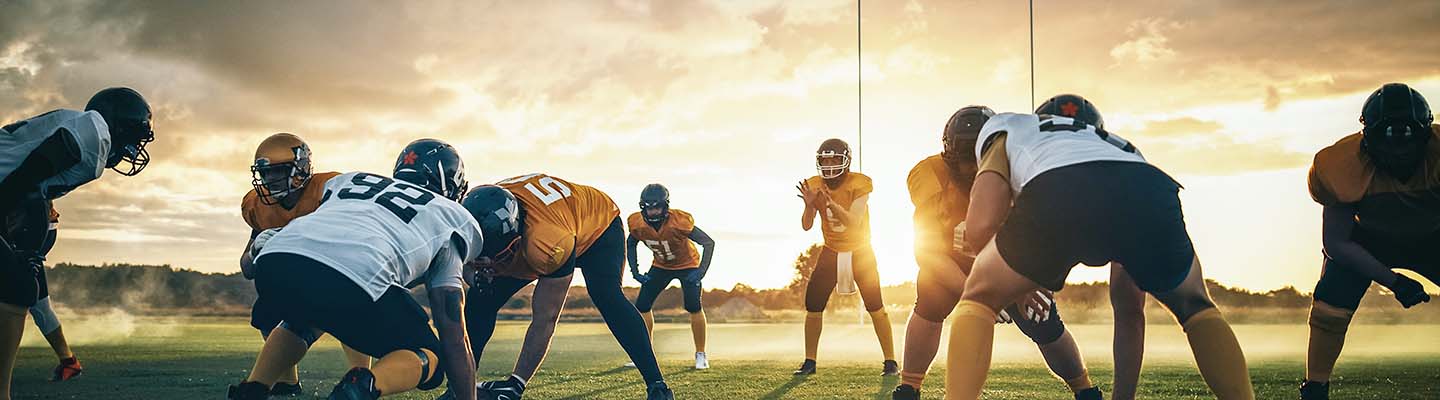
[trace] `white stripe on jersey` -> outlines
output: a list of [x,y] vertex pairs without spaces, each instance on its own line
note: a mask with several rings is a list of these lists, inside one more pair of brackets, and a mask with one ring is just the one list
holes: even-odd
[[58,109],[35,117],[8,125],[0,133],[0,179],[4,179],[19,166],[44,141],[58,132],[68,132],[79,146],[81,159],[76,165],[42,181],[40,185],[40,195],[52,200],[63,196],[73,189],[100,177],[105,167],[112,141],[107,126],[98,112]]
[[982,128],[976,143],[976,158],[980,158],[990,139],[1000,132],[1006,132],[1005,144],[1011,172],[1010,181],[1013,192],[1018,195],[1029,182],[1044,172],[1066,166],[1095,161],[1147,162],[1135,147],[1123,138],[1067,117],[1045,115],[1043,120],[1040,116],[1029,114],[1002,113],[990,118]]
[[477,256],[484,243],[478,224],[463,206],[420,187],[374,174],[351,172],[334,177],[327,182],[324,201],[316,211],[291,222],[266,244],[257,259],[271,253],[291,253],[308,257],[337,270],[351,279],[377,300],[392,286],[410,288],[423,283],[431,287],[462,287],[462,265]]

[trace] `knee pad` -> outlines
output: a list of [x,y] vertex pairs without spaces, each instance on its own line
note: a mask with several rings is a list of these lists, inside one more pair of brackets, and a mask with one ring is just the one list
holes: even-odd
[[[305,342],[307,349],[313,346],[313,344],[319,340],[320,336],[317,330],[298,324],[293,324],[288,321],[283,321],[277,326],[287,330]],[[268,337],[269,332],[264,332],[266,337]]]
[[36,325],[44,336],[52,333],[61,326],[50,303],[50,297],[45,297],[29,308],[30,315],[34,318]]
[[[417,389],[424,390],[431,390],[437,388],[443,384],[445,375],[442,366],[438,364],[438,360],[432,360],[430,356],[426,353],[425,349],[412,349],[421,362],[421,375],[419,384],[417,385]],[[436,363],[435,374],[429,372],[431,363]]]
[[[1066,328],[1056,309],[1052,307],[1049,318],[1043,322],[1036,323],[1024,318],[1019,318],[1015,320],[1016,326],[1029,338],[1038,345],[1045,345],[1053,343],[1060,338],[1065,332]],[[1010,311],[1018,313],[1018,309],[1013,309]]]
[[1353,317],[1354,311],[1330,305],[1323,302],[1318,301],[1313,303],[1309,318],[1309,324],[1312,329],[1319,331],[1343,336],[1348,331],[1348,327]]

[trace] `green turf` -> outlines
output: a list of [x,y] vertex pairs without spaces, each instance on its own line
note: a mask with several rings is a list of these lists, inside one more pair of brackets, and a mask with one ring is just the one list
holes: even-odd
[[[17,365],[14,383],[15,399],[177,399],[222,398],[226,385],[243,379],[260,344],[257,334],[240,320],[184,319],[160,323],[147,319],[129,326],[95,327],[96,332],[74,332],[71,337],[91,333],[99,341],[75,346],[87,369],[82,379],[63,383],[44,382],[55,358],[41,342],[29,337]],[[712,370],[698,371],[689,368],[689,332],[684,325],[660,325],[656,342],[668,380],[680,399],[827,399],[886,398],[897,380],[879,377],[879,354],[866,326],[835,324],[826,327],[818,375],[796,379],[788,373],[799,361],[799,327],[791,324],[753,325],[717,324],[711,327]],[[1440,399],[1440,348],[1435,347],[1434,327],[1364,327],[1359,330],[1380,343],[1396,341],[1374,332],[1425,339],[1409,340],[1420,348],[1390,351],[1392,343],[1356,344],[1356,353],[1344,357],[1334,391],[1335,398]],[[601,324],[562,324],[550,357],[527,391],[527,399],[631,399],[644,397],[637,372],[620,366],[626,359]],[[985,397],[999,399],[1068,399],[1064,386],[1048,374],[1024,340],[1003,327],[998,331],[996,363],[990,376]],[[1148,338],[1156,354],[1148,355],[1140,395],[1147,399],[1210,399],[1209,392],[1183,352],[1183,342],[1173,326],[1153,325]],[[1260,399],[1293,399],[1303,365],[1303,334],[1297,343],[1279,350],[1253,351],[1251,369]],[[302,376],[308,393],[321,399],[343,372],[343,358],[334,342],[321,341],[302,364]],[[518,348],[524,324],[502,324],[480,368],[481,377],[498,377],[507,372]],[[1108,359],[1108,327],[1073,327],[1090,361],[1092,376],[1106,388],[1112,372]],[[1236,328],[1246,345],[1261,346],[1304,332],[1303,327],[1241,327]],[[925,398],[943,397],[943,353],[930,373]],[[429,399],[439,392],[386,397],[401,399]]]

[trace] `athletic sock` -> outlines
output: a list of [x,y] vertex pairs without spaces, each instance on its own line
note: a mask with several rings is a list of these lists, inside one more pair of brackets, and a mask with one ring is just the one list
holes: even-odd
[[921,388],[926,375],[924,372],[918,372],[902,371],[900,377],[901,375],[900,384],[910,386],[918,390]]
[[1082,370],[1079,376],[1063,380],[1072,393],[1076,393],[1094,387],[1093,383],[1090,378],[1087,370]]
[[707,320],[703,311],[690,313],[690,321],[692,333],[696,351],[701,353],[705,352],[706,346]]
[[1353,311],[1336,307],[1317,301],[1312,306],[1309,321],[1310,330],[1306,366],[1306,379],[1315,382],[1328,382],[1332,375],[1334,367],[1342,350],[1348,327],[1353,316]]
[[805,332],[805,358],[813,360],[817,359],[818,345],[823,325],[823,312],[808,312],[805,319],[804,334]]
[[979,399],[990,365],[993,345],[994,327],[996,315],[995,311],[980,303],[964,299],[957,307],[952,325],[947,361],[946,384],[947,399]]
[[1234,332],[1216,308],[1210,308],[1194,315],[1184,323],[1183,327],[1202,376],[1218,399],[1227,400],[1235,399],[1246,400],[1254,399],[1254,391],[1244,356]]
[[892,361],[896,359],[895,355],[893,335],[893,328],[888,317],[888,313],[883,308],[879,310],[868,312],[871,318],[874,326],[874,330],[878,340],[879,340],[884,360],[890,360]]
[[904,347],[904,358],[901,376],[901,383],[919,389],[925,378],[929,367],[938,351],[943,330],[943,320],[938,322],[927,319],[914,311],[907,322]]

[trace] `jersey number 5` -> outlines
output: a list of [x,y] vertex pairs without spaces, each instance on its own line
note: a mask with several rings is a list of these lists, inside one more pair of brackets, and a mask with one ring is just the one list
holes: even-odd
[[[526,183],[524,186],[528,191],[539,199],[547,206],[566,197],[570,197],[572,192],[570,188],[554,178],[547,176],[543,176],[535,182]],[[500,182],[501,185],[521,182],[532,178],[540,174],[530,174]]]

